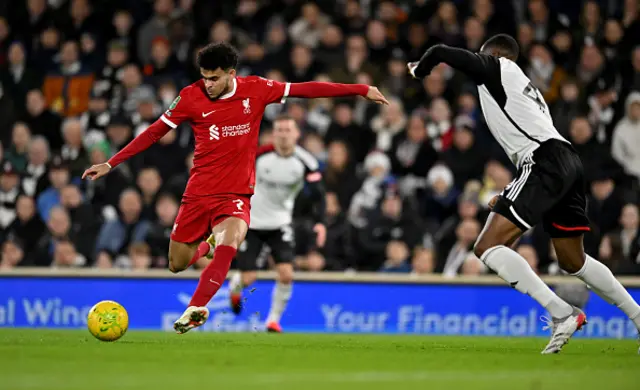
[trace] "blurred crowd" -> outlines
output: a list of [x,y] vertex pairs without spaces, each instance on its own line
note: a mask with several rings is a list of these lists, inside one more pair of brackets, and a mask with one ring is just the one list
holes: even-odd
[[[28,266],[144,269],[166,267],[169,237],[192,162],[193,138],[188,123],[170,132],[156,144],[96,182],[79,180],[85,167],[105,161],[159,117],[184,86],[199,79],[194,53],[208,42],[229,41],[242,53],[238,75],[257,74],[274,80],[297,82],[313,80],[379,85],[392,104],[381,108],[362,99],[289,100],[286,105],[270,105],[266,111],[259,142],[270,142],[271,120],[284,111],[295,118],[304,132],[301,144],[321,161],[326,187],[328,238],[325,248],[315,248],[305,191],[296,202],[297,270],[356,270],[423,274],[436,272],[451,277],[488,272],[470,250],[489,212],[486,203],[514,178],[514,168],[488,132],[479,107],[475,85],[462,74],[442,64],[421,82],[406,75],[406,61],[416,61],[432,44],[443,43],[476,51],[491,34],[508,33],[516,37],[522,50],[519,64],[548,101],[558,131],[573,143],[585,163],[592,230],[585,238],[586,251],[620,274],[640,274],[639,202],[640,184],[640,6],[637,0],[566,1],[562,0],[270,0],[207,1],[203,0],[27,0],[0,3],[0,219],[1,267]],[[536,227],[514,245],[538,273],[559,273],[546,234]]]

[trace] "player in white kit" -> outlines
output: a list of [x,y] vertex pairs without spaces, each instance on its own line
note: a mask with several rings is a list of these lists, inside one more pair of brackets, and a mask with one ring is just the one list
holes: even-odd
[[256,175],[255,192],[251,199],[251,212],[249,229],[245,241],[241,244],[236,259],[239,271],[233,274],[230,282],[232,310],[238,315],[242,309],[242,290],[255,282],[257,270],[263,267],[269,255],[273,256],[278,276],[273,292],[270,311],[266,321],[266,329],[270,332],[281,332],[280,320],[291,296],[293,275],[293,261],[295,257],[295,241],[292,220],[295,199],[306,184],[310,192],[310,196],[314,202],[314,212],[316,239],[316,246],[322,247],[326,238],[326,229],[323,221],[325,212],[325,193],[317,159],[297,144],[300,134],[297,124],[291,117],[283,116],[274,120],[273,135],[273,144],[259,148],[256,159]]
[[491,203],[492,211],[474,247],[475,254],[490,268],[515,289],[532,297],[550,313],[552,319],[547,321],[552,331],[551,340],[541,353],[558,353],[575,332],[586,323],[586,316],[580,309],[573,307],[561,299],[537,276],[524,259],[509,247],[526,231],[540,222],[552,239],[560,267],[583,281],[596,293],[625,312],[640,331],[640,307],[606,266],[583,252],[583,234],[590,229],[586,211],[585,179],[581,160],[569,142],[560,135],[555,128],[546,103],[538,90],[516,64],[519,48],[514,38],[500,33],[486,41],[478,53],[442,45],[431,47],[418,62],[408,63],[409,73],[416,78],[427,77],[434,67],[443,62],[467,75],[476,83],[485,120],[491,132],[518,169],[516,177]]

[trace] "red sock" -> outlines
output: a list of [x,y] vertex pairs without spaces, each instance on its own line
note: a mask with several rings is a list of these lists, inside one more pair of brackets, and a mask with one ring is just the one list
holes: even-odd
[[208,265],[202,272],[200,278],[198,285],[188,306],[206,306],[219,289],[226,278],[228,272],[232,261],[236,253],[236,249],[230,246],[224,245],[220,245],[215,248],[213,260]]
[[197,248],[196,252],[190,261],[187,267],[188,268],[191,266],[201,258],[207,255],[211,249],[211,245],[205,241],[202,241]]

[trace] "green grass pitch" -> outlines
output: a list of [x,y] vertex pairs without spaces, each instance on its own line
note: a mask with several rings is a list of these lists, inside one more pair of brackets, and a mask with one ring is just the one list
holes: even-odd
[[1,329],[0,334],[0,390],[39,389],[45,390],[214,389],[304,389],[400,389],[489,389],[494,390],[599,389],[640,389],[640,358],[637,354],[637,344],[632,340],[573,340],[560,355],[542,356],[540,352],[547,340],[536,338],[508,338],[338,335],[245,333],[241,334],[225,334],[193,332],[184,335],[131,331],[115,343],[100,342],[85,331],[63,331],[16,329]]

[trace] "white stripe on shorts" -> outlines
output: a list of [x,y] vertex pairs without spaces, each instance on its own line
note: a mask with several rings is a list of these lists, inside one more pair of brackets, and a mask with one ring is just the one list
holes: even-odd
[[526,183],[531,171],[532,164],[525,164],[522,168],[522,173],[520,177],[516,181],[507,195],[507,199],[511,200],[513,202],[519,194]]

